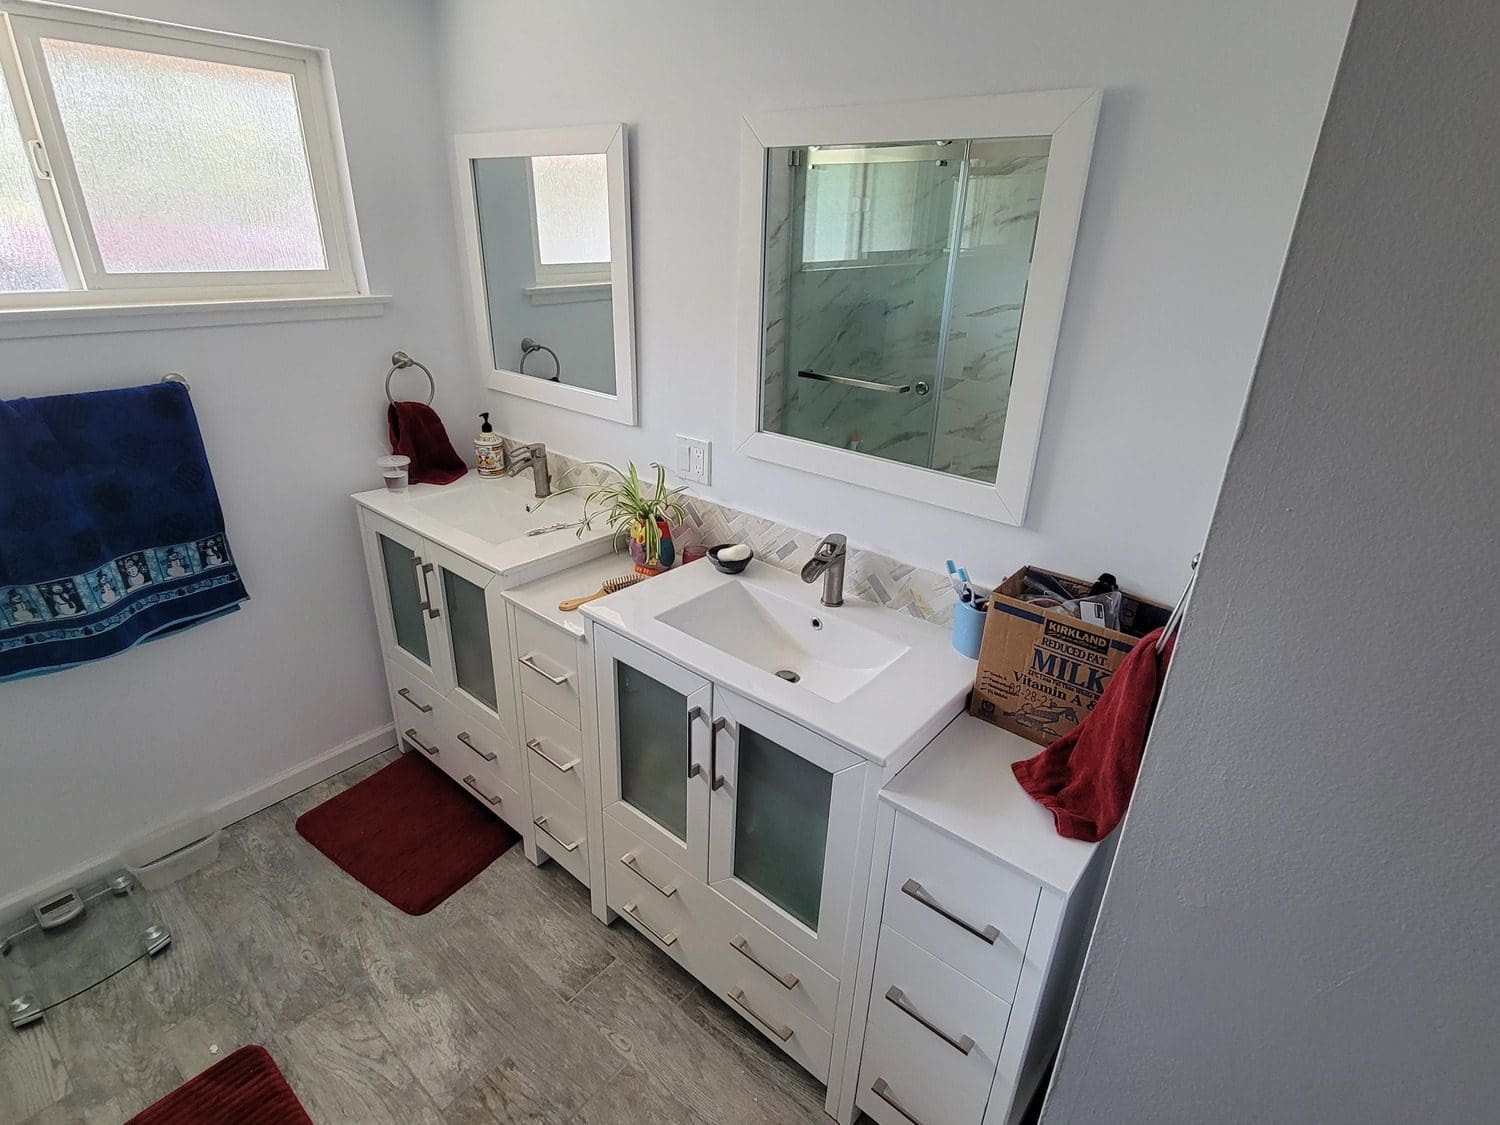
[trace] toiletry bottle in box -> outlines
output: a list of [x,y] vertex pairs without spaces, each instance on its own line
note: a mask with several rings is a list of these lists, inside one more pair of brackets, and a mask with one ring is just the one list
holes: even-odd
[[476,467],[480,477],[501,477],[504,471],[504,459],[503,438],[495,433],[489,419],[489,412],[484,412],[480,415],[483,420],[480,432],[475,439]]

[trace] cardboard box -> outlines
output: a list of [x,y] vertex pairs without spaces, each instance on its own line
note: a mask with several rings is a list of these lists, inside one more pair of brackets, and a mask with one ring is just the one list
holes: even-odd
[[1093,583],[1029,566],[1008,577],[993,593],[984,631],[970,713],[1045,746],[1077,727],[1094,707],[1110,676],[1143,635],[1166,623],[1171,609],[1126,594],[1122,608],[1123,632],[1089,624],[1063,613],[1034,606],[1022,599],[1027,572],[1047,574],[1076,597],[1085,596]]

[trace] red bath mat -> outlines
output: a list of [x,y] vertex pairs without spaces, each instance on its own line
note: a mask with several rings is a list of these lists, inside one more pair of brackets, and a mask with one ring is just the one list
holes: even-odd
[[265,1047],[252,1045],[242,1047],[130,1119],[125,1125],[314,1125]]
[[414,915],[426,914],[486,868],[518,840],[518,834],[479,805],[440,770],[413,753],[404,753],[396,761],[302,815],[295,824],[300,834],[348,874],[404,912]]

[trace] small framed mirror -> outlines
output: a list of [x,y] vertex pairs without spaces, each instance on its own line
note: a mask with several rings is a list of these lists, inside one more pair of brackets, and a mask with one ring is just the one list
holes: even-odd
[[1014,525],[1024,520],[1100,103],[1099,90],[1059,91],[770,113],[747,118],[742,133],[742,316],[736,424],[738,448],[756,457]]
[[473,337],[489,388],[627,424],[636,424],[634,328],[626,129],[621,123],[600,125],[460,135],[455,138],[457,210]]

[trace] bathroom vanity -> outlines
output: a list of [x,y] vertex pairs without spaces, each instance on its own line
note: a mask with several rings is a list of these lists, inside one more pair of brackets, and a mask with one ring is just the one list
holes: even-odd
[[1036,747],[962,714],[975,665],[952,649],[946,628],[855,599],[826,607],[821,586],[761,561],[735,576],[695,562],[564,614],[556,606],[630,570],[628,559],[613,554],[607,532],[531,531],[582,516],[577,496],[557,496],[536,512],[529,482],[468,478],[451,486],[355,496],[400,743],[428,757],[519,833],[532,863],[554,860],[589,889],[594,914],[607,924],[621,916],[828,1088],[827,1113],[847,1123],[861,1110],[882,1123],[1010,1125],[1024,1108],[1058,1040],[1097,896],[1098,849],[1056,837],[1047,814],[1022,794],[1008,767]]

